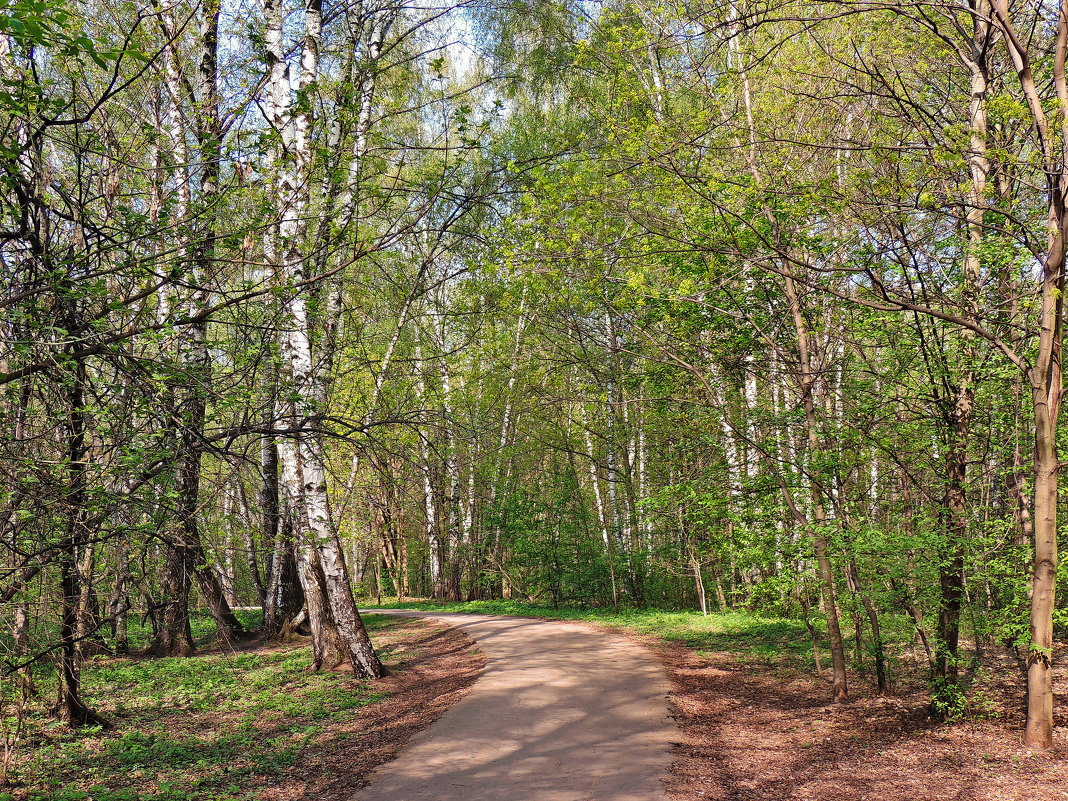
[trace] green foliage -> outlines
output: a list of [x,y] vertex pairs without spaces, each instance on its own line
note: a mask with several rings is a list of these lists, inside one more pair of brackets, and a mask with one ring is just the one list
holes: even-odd
[[994,702],[984,690],[975,686],[981,678],[980,674],[973,677],[966,683],[960,682],[952,683],[938,679],[933,682],[931,690],[931,710],[934,717],[947,723],[956,723],[966,720],[984,719],[998,716],[998,711]]
[[[60,728],[42,728],[45,738],[19,769],[17,779],[34,789],[29,797],[39,801],[56,798],[85,799],[89,801],[214,801],[249,798],[265,778],[283,772],[332,722],[350,719],[353,710],[382,699],[382,693],[361,682],[333,673],[309,673],[310,648],[298,648],[271,652],[216,654],[188,658],[111,660],[87,666],[84,672],[86,701],[115,721],[115,730],[83,729],[73,733]],[[368,627],[380,631],[396,626],[395,620],[373,619]]]
[[[428,10],[409,6],[380,54],[353,47],[346,7],[327,17],[318,80],[296,92],[294,111],[311,111],[308,154],[293,153],[287,126],[264,119],[266,50],[262,21],[222,14],[223,75],[205,85],[194,79],[206,5],[194,5],[171,41],[161,16],[120,1],[97,6],[12,0],[0,4],[0,35],[9,36],[0,101],[11,119],[0,145],[0,212],[6,237],[4,370],[33,369],[5,386],[0,498],[12,524],[4,546],[11,567],[60,552],[71,531],[86,528],[69,561],[91,557],[102,645],[114,645],[106,626],[108,590],[126,564],[137,613],[166,602],[158,578],[183,500],[176,462],[191,441],[198,453],[197,526],[210,567],[225,566],[241,604],[257,599],[275,543],[261,529],[259,450],[306,378],[317,390],[299,424],[326,456],[333,517],[362,588],[432,594],[431,553],[461,574],[460,596],[516,595],[539,605],[485,605],[487,611],[572,617],[629,628],[764,665],[811,665],[810,625],[822,635],[813,535],[827,539],[838,606],[859,635],[853,665],[869,673],[875,653],[866,614],[879,615],[892,675],[902,676],[913,637],[937,643],[943,578],[964,565],[963,649],[997,642],[1029,650],[1028,544],[1015,482],[1027,473],[1033,436],[1026,375],[1002,351],[1034,361],[1037,260],[1047,236],[1044,153],[1000,45],[990,48],[983,150],[992,166],[977,172],[972,88],[952,38],[973,22],[948,6],[938,32],[922,16],[866,7],[841,18],[818,4],[786,4],[784,13],[735,21],[726,8],[529,1],[466,8],[486,58],[461,69]],[[225,661],[88,662],[87,698],[137,722],[175,712],[292,717],[298,739],[365,700],[364,689],[308,685],[296,656],[267,664],[236,655]],[[248,770],[274,770],[299,747],[238,728],[210,741],[152,729],[99,747],[100,759],[135,770],[216,763],[249,753]],[[33,649],[57,642],[57,564],[14,597],[42,614],[32,625]],[[305,299],[314,375],[286,378],[280,332],[292,329],[290,299]],[[1049,26],[1032,24],[1037,85],[1050,86]],[[959,687],[934,687],[936,712],[950,720],[969,706]],[[1058,574],[1057,634],[1068,628],[1068,560]],[[298,207],[304,235],[281,243],[279,219]],[[84,417],[90,447],[72,456],[70,417]],[[203,646],[215,635],[210,617],[193,613],[193,636]],[[128,636],[134,650],[148,645],[147,617],[139,615]],[[220,131],[210,129],[209,85],[220,89]],[[203,329],[189,325],[189,310],[219,302]],[[52,686],[55,669],[43,659],[32,668],[40,686]],[[300,49],[299,14],[284,29],[285,46]],[[204,363],[190,362],[192,334],[204,337]],[[208,166],[218,166],[220,192],[205,193]],[[307,199],[278,197],[296,176]],[[958,488],[965,499],[960,521],[946,501]],[[160,53],[159,69],[143,70],[145,53]],[[88,793],[58,778],[54,793]],[[12,655],[20,647],[4,629],[0,643]],[[71,738],[69,759],[91,769]],[[956,322],[976,315],[982,334]]]
[[939,679],[933,684],[931,705],[933,713],[938,719],[948,722],[956,722],[966,718],[968,711],[968,700],[965,689],[957,682],[949,682]]

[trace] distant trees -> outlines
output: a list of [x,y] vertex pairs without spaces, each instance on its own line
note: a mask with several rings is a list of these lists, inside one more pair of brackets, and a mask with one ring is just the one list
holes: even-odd
[[[1058,384],[1060,233],[1041,245],[1042,232],[1058,230],[1060,136],[1046,119],[1040,85],[1057,92],[1060,16],[1043,25],[1039,8],[949,4],[919,8],[854,3],[770,9],[743,5],[682,20],[634,6],[605,9],[578,51],[585,86],[563,82],[586,106],[561,106],[561,113],[584,130],[583,158],[562,160],[537,185],[530,257],[534,269],[620,288],[607,294],[608,318],[621,310],[642,340],[627,347],[649,368],[664,361],[700,380],[706,402],[722,410],[718,452],[728,478],[720,483],[729,510],[747,496],[757,508],[719,528],[739,554],[738,527],[812,528],[814,548],[800,563],[820,563],[838,676],[844,679],[841,638],[832,636],[839,602],[856,608],[855,631],[869,618],[877,662],[881,662],[877,600],[911,614],[931,655],[937,710],[949,716],[964,697],[959,629],[969,594],[985,592],[1010,639],[1028,642],[1031,700],[1026,742],[1048,747],[1050,714],[1043,682],[1050,654],[1052,540],[1034,543],[1030,636],[1022,626],[1020,595],[1004,596],[1002,578],[974,560],[975,548],[991,547],[1011,562],[1027,558],[1020,543],[1035,530],[1022,479],[1021,441],[1035,439],[1034,505],[1050,525],[1049,416],[1032,424],[1002,407],[999,392],[1023,397],[1009,365],[1022,370],[1040,408],[1051,411]],[[714,350],[717,319],[735,320],[747,331],[719,353]],[[875,560],[863,550],[875,524],[885,531],[880,546],[901,562]],[[752,549],[780,569],[785,543],[777,537]],[[891,580],[871,588],[860,570],[864,562]],[[699,325],[678,309],[688,302],[704,311]],[[797,344],[784,340],[780,319],[792,320]],[[1040,62],[1052,69],[1047,83],[1032,74]],[[779,505],[766,493],[769,483],[785,490]],[[678,326],[664,329],[665,309],[672,307]],[[1040,167],[1022,154],[1046,153]],[[546,249],[544,230],[561,231]],[[796,393],[782,378],[800,375]]]

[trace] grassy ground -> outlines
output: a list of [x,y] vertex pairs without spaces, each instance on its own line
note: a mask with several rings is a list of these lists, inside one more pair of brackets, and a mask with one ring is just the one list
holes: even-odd
[[[380,607],[476,613],[582,621],[623,630],[634,634],[654,636],[661,640],[693,649],[699,656],[717,655],[717,659],[769,669],[815,673],[815,662],[811,636],[803,620],[743,612],[712,613],[704,616],[700,612],[652,609],[557,607],[504,600],[451,603],[422,600],[389,603],[384,598]],[[913,626],[904,616],[886,615],[882,618],[885,655],[892,685],[903,689],[923,686],[926,681],[926,659],[913,641]],[[864,638],[861,652],[857,652],[848,618],[843,617],[842,623],[852,669],[874,684],[874,662],[869,638]],[[821,665],[825,670],[831,663],[825,620],[815,619],[812,624],[818,634]],[[375,609],[374,601],[366,601],[360,608]]]
[[[382,699],[382,694],[369,683],[334,673],[309,673],[310,647],[281,646],[170,659],[114,658],[91,660],[83,670],[84,695],[89,705],[115,724],[112,729],[88,728],[73,732],[48,717],[40,704],[26,720],[20,751],[7,791],[0,789],[0,801],[141,801],[236,801],[252,797],[253,789],[291,766],[303,749],[334,722],[351,717],[353,710]],[[366,622],[388,664],[394,631],[403,628],[403,622],[373,615]],[[51,694],[46,675],[37,676],[42,693]]]
[[[704,616],[698,612],[649,609],[623,609],[619,610],[564,607],[556,608],[513,601],[477,601],[462,603],[446,603],[430,601],[412,601],[388,603],[384,599],[381,608],[393,608],[461,612],[584,621],[589,623],[617,628],[637,634],[654,635],[667,641],[684,645],[702,654],[714,652],[730,652],[740,661],[753,662],[769,666],[778,663],[809,669],[814,661],[811,640],[804,623],[800,620],[762,616],[745,612],[715,613]],[[374,608],[374,604],[361,604],[361,608]]]
[[[815,669],[811,639],[803,621],[744,612],[713,613],[705,616],[698,612],[649,609],[610,609],[563,607],[556,608],[513,601],[477,601],[462,603],[445,603],[430,601],[409,601],[389,604],[383,600],[382,607],[492,614],[580,621],[620,629],[637,635],[654,635],[663,640],[693,649],[701,656],[716,652],[740,663],[807,671]],[[824,664],[829,664],[829,653],[822,643],[820,647]]]

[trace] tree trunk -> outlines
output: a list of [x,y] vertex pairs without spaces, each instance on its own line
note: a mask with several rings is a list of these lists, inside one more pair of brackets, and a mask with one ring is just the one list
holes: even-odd
[[[293,559],[286,540],[282,535],[280,523],[279,458],[277,442],[271,437],[262,437],[260,444],[260,522],[262,547],[267,554],[266,579],[263,604],[264,620],[264,635],[273,636],[280,632],[284,623],[282,598],[284,593],[285,563]],[[267,428],[273,427],[275,422],[273,405],[266,414]],[[295,569],[290,575],[296,580]]]
[[[940,600],[935,671],[936,691],[956,695],[959,682],[959,629],[964,590],[964,564],[968,522],[966,490],[969,439],[974,406],[975,366],[978,356],[975,343],[976,335],[970,328],[961,327],[961,365],[954,376],[953,397],[946,400],[952,405],[947,414],[948,444],[946,455],[946,486],[941,517],[947,544],[939,559]],[[963,217],[967,246],[964,255],[962,297],[965,319],[977,325],[980,315],[979,287],[988,178],[991,167],[987,153],[988,119],[986,106],[989,80],[990,5],[988,0],[977,0],[969,56],[966,60],[970,75],[969,123],[970,133],[968,156],[970,187]]]
[[327,590],[317,554],[313,548],[297,546],[294,550],[298,572],[304,596],[309,628],[312,636],[313,657],[311,670],[332,669],[345,662],[345,650],[340,631],[332,618],[326,598]]
[[446,558],[445,597],[448,601],[457,602],[461,600],[462,560],[463,535],[461,522],[459,488],[460,484],[460,469],[456,451],[457,443],[452,431],[453,419],[451,374],[447,359],[448,348],[442,333],[438,346],[441,353],[439,361],[444,422],[444,438],[443,449],[445,460],[445,481],[446,487],[444,523],[446,530],[447,549]]
[[[20,661],[28,657],[30,653],[29,609],[27,602],[20,602],[15,605],[12,628],[12,636],[14,641],[16,658]],[[22,704],[26,703],[29,699],[36,695],[36,689],[33,678],[32,665],[27,664],[18,670],[18,678],[19,696]]]
[[[325,653],[330,624],[336,629],[339,645],[347,663],[359,677],[376,678],[382,675],[382,667],[374,652],[356,606],[338,535],[330,517],[325,458],[319,424],[325,384],[312,354],[312,326],[303,284],[308,279],[303,248],[306,238],[312,146],[312,105],[293,106],[282,38],[282,10],[277,0],[265,0],[266,40],[270,80],[269,122],[281,133],[289,154],[276,154],[280,165],[279,277],[283,282],[282,317],[284,326],[280,338],[281,366],[288,399],[282,417],[289,429],[300,432],[295,441],[279,446],[289,503],[295,515],[302,579],[314,636]],[[310,0],[305,9],[303,45],[301,49],[299,91],[306,96],[312,93],[318,80],[318,59],[322,18],[320,0]],[[312,610],[320,604],[315,595],[322,588],[322,609]]]
[[85,402],[86,368],[79,359],[70,378],[68,415],[66,436],[67,451],[66,526],[58,553],[61,607],[60,638],[57,669],[59,677],[57,708],[59,717],[72,727],[87,725],[107,725],[106,721],[86,706],[80,695],[81,681],[78,648],[78,613],[82,595],[77,566],[78,551],[88,545],[90,537],[86,522],[87,483],[86,472],[88,459]]
[[[834,575],[828,552],[827,523],[821,488],[810,465],[809,483],[814,522],[804,520],[811,538],[817,562],[832,654],[832,697],[835,702],[848,701],[845,650],[840,627]],[[798,380],[804,406],[809,455],[816,455],[820,450],[818,419],[815,412],[814,394],[817,377],[812,366],[808,333],[793,277],[787,276],[785,280],[785,290],[793,319],[798,347],[800,376]]]
[[691,563],[699,605],[702,615],[707,616],[709,613],[706,592],[700,562],[691,550]]
[[[421,465],[420,470],[422,476],[424,537],[427,545],[431,596],[435,599],[443,599],[445,595],[444,564],[437,492],[431,444],[429,432],[419,429]],[[428,398],[422,347],[417,342],[416,349],[417,373],[417,396],[421,406],[426,409]]]
[[889,682],[886,669],[885,649],[881,631],[881,627],[877,610],[871,599],[861,585],[859,571],[855,559],[850,558],[848,567],[851,578],[851,582],[862,604],[872,631],[872,644],[874,656],[877,684],[880,693],[885,693],[889,691]]
[[818,633],[812,622],[811,613],[811,604],[808,594],[808,588],[803,581],[797,588],[798,597],[802,610],[804,622],[809,633],[813,652],[815,670],[818,676],[822,674],[822,668]]
[[191,569],[186,550],[176,545],[166,547],[165,559],[160,578],[160,599],[157,605],[158,613],[156,618],[158,622],[152,653],[162,656],[190,656],[195,650],[189,617],[190,579]]
[[129,558],[129,545],[127,535],[123,532],[118,539],[115,551],[115,578],[109,610],[112,624],[112,632],[115,643],[115,652],[120,655],[128,653],[129,648],[127,623],[129,610],[131,605],[128,588],[130,579]]
[[[261,569],[258,551],[253,533],[257,524],[253,510],[249,504],[244,483],[239,476],[237,480],[238,495],[242,509],[241,544],[249,574],[256,592],[256,600],[265,613],[267,602],[267,591]],[[267,552],[271,551],[271,545],[267,545]],[[260,524],[262,528],[262,514]]]
[[[207,346],[207,321],[202,317],[181,327],[178,344],[183,380],[176,390],[177,403],[174,416],[177,428],[175,488],[177,493],[176,516],[179,530],[168,545],[173,552],[167,556],[167,590],[163,629],[155,650],[172,655],[192,653],[192,640],[182,629],[188,627],[188,609],[177,609],[175,605],[188,604],[190,575],[194,575],[216,623],[219,636],[226,642],[244,630],[230,608],[217,575],[207,562],[199,529],[199,496],[201,475],[203,430],[211,375],[211,361]],[[170,106],[167,129],[177,165],[175,224],[178,234],[177,260],[189,259],[194,287],[184,311],[193,316],[209,305],[211,293],[205,285],[214,264],[216,199],[221,156],[221,132],[216,89],[219,0],[209,0],[202,7],[199,53],[198,95],[193,100],[200,175],[197,213],[193,215],[189,152],[182,112],[184,93],[176,37],[166,19],[161,17],[169,43],[164,52],[166,83]],[[191,221],[194,217],[201,223],[195,240],[190,243]]]
[[[1052,127],[1031,69],[1031,54],[1024,39],[1016,33],[1008,0],[995,0],[995,20],[1004,33],[1003,41],[1011,58],[1041,146],[1047,185],[1047,250],[1043,259],[1038,317],[1040,333],[1034,364],[1027,372],[1032,391],[1032,403],[1035,422],[1034,489],[1034,557],[1031,606],[1031,640],[1028,657],[1027,717],[1023,741],[1029,747],[1052,748],[1053,741],[1052,645],[1057,563],[1057,505],[1060,468],[1056,440],[1062,391],[1063,297],[1065,286],[1065,258],[1068,241],[1068,117],[1059,112],[1054,118],[1060,131]],[[1068,104],[1066,64],[1068,57],[1068,4],[1059,4],[1053,64],[1053,83],[1059,108]]]
[[610,534],[608,516],[598,474],[596,456],[594,452],[592,438],[589,430],[581,419],[583,405],[579,404],[580,422],[583,427],[584,440],[589,461],[589,476],[594,495],[597,518],[606,560],[608,565],[613,607],[619,609],[619,595],[615,564],[616,560],[613,539]]
[[95,634],[99,625],[94,584],[96,565],[96,549],[90,541],[82,549],[82,557],[76,568],[79,576],[80,594],[77,610],[77,625],[76,629],[78,653],[81,659],[105,651],[100,643],[91,639]]
[[1028,709],[1024,740],[1026,745],[1042,748],[1052,748],[1053,710],[1052,663],[1053,632],[1052,617],[1055,600],[1057,553],[1057,503],[1059,463],[1056,446],[1056,422],[1060,396],[1060,372],[1058,364],[1044,386],[1037,387],[1035,393],[1036,431],[1035,456],[1035,547],[1031,610],[1031,643],[1028,655]]

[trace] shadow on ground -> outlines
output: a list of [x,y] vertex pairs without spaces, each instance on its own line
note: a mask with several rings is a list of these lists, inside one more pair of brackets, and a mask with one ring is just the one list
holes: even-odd
[[889,698],[867,695],[843,705],[828,704],[829,686],[809,675],[751,665],[743,668],[732,654],[699,655],[675,644],[656,647],[672,673],[674,711],[688,742],[677,747],[671,791],[676,801],[738,801],[756,799],[823,801],[1048,801],[1068,798],[1068,756],[1062,740],[1058,751],[1038,755],[1018,746],[1020,732],[1012,720],[986,720],[946,726],[931,719],[923,692]]

